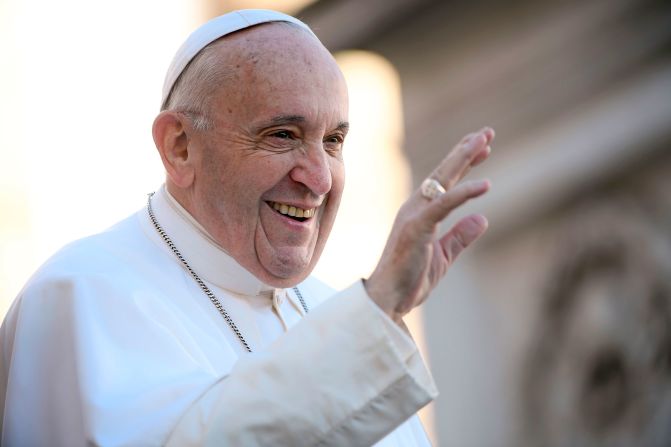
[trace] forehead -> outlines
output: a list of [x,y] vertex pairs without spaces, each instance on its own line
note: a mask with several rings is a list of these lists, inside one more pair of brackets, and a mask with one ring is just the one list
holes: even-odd
[[337,78],[342,76],[333,57],[323,45],[308,31],[290,23],[275,22],[260,25],[237,32],[220,40],[213,49],[218,60],[227,65],[231,72],[239,77],[272,78],[292,72],[305,75],[313,74],[317,77]]
[[[268,23],[237,32],[215,43],[213,55],[218,63],[226,67],[228,81],[216,92],[217,102],[224,102],[232,105],[244,103],[248,112],[256,111],[254,106],[267,108],[269,113],[280,113],[303,114],[302,108],[308,107],[313,112],[328,112],[344,115],[347,108],[347,91],[344,78],[332,56],[315,37],[305,30],[287,23]],[[346,118],[341,115],[338,119]]]

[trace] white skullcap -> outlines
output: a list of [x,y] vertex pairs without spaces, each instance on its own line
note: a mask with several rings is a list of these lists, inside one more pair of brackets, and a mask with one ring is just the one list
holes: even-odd
[[216,40],[228,34],[256,25],[269,22],[291,22],[314,34],[308,26],[296,18],[276,11],[257,9],[248,9],[235,11],[214,18],[202,25],[191,34],[177,51],[166,74],[162,94],[161,106],[163,107],[175,83],[189,62],[206,46]]

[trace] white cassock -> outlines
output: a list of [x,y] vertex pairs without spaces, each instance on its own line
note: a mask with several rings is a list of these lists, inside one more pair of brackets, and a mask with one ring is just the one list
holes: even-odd
[[369,446],[424,446],[430,444],[414,412],[436,396],[435,386],[412,340],[367,297],[360,281],[338,294],[311,278],[298,286],[311,311],[306,317],[292,290],[274,289],[259,281],[219,248],[190,215],[162,188],[152,199],[155,215],[184,257],[225,306],[255,353],[246,353],[228,324],[154,229],[145,208],[101,234],[72,243],[56,254],[33,276],[11,308],[0,331],[0,387],[2,446],[177,446],[214,445],[241,446]]

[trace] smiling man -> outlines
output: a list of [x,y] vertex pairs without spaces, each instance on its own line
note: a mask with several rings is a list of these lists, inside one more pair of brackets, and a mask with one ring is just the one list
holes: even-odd
[[194,32],[176,54],[166,78],[161,112],[154,121],[153,136],[167,174],[165,183],[136,214],[100,234],[70,244],[51,258],[31,279],[13,305],[0,331],[0,392],[3,446],[152,445],[260,445],[409,446],[429,444],[415,412],[437,395],[434,384],[404,326],[402,316],[424,301],[459,253],[486,230],[486,219],[476,215],[461,219],[446,235],[437,235],[438,224],[458,205],[489,190],[487,181],[460,182],[467,171],[488,157],[493,130],[486,128],[465,136],[400,210],[382,258],[372,276],[337,294],[309,276],[320,256],[335,219],[344,186],[343,146],[349,125],[346,84],[334,60],[306,25],[291,17],[271,11],[244,10],[217,17]]
[[[344,185],[343,144],[348,128],[348,105],[345,81],[333,58],[310,32],[293,23],[279,22],[240,31],[208,46],[191,65],[189,73],[178,80],[154,126],[154,137],[168,172],[167,189],[173,196],[237,262],[265,283],[281,287],[293,286],[304,279],[314,267],[321,253],[335,218]],[[201,77],[212,78],[203,88],[217,87],[211,94],[204,93],[205,102],[193,103],[194,92],[185,89],[183,84],[202,85]]]

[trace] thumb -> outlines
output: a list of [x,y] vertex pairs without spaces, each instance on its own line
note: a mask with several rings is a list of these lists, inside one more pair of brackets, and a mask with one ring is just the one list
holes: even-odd
[[444,255],[450,265],[454,262],[458,255],[468,246],[484,234],[488,227],[488,221],[483,215],[475,214],[466,217],[457,222],[439,241],[441,247]]

